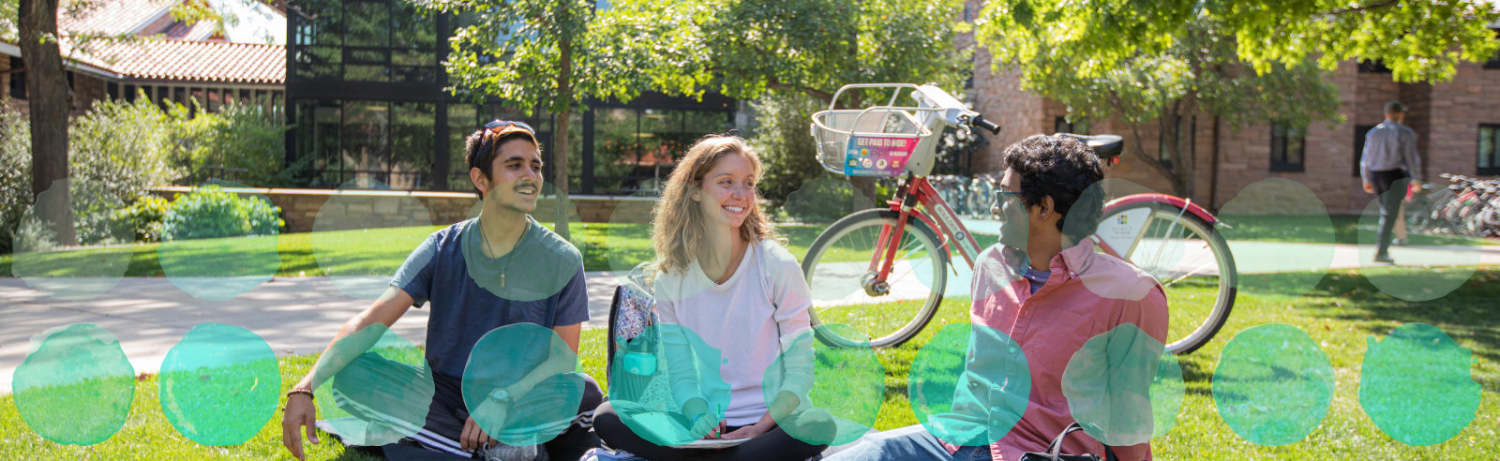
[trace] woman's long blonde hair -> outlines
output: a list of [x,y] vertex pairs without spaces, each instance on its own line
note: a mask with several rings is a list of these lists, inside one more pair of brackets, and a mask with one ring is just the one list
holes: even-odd
[[[751,163],[757,184],[762,176],[762,165],[757,153],[749,147],[743,138],[731,135],[708,135],[696,142],[670,175],[665,188],[653,211],[652,240],[657,256],[654,273],[684,272],[706,244],[707,220],[697,203],[690,198],[702,187],[703,178],[722,157],[729,155],[742,155]],[[775,228],[759,208],[759,194],[754,192],[749,213],[740,228],[741,237],[752,244],[761,240],[775,237]]]

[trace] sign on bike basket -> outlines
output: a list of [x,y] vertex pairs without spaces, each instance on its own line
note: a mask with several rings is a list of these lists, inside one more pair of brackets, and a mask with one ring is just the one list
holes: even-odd
[[896,137],[850,136],[843,173],[848,176],[887,177],[897,177],[901,175],[920,139],[919,137]]

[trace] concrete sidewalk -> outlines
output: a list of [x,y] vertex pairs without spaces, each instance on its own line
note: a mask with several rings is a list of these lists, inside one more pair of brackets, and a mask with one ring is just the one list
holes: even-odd
[[[164,278],[125,278],[107,292],[88,302],[53,299],[16,278],[0,278],[0,393],[10,393],[14,370],[22,363],[28,351],[31,337],[52,328],[77,323],[93,323],[118,336],[137,373],[157,371],[168,350],[198,323],[213,322],[244,327],[261,336],[278,355],[296,355],[322,352],[344,321],[369,306],[372,301],[353,298],[334,287],[327,277],[294,278],[275,278],[228,302],[205,301],[192,297]],[[1232,242],[1242,273],[1307,270],[1319,265],[1275,256],[1328,252],[1310,244],[1260,242]],[[1395,247],[1391,252],[1398,263],[1445,265],[1500,264],[1500,246],[1458,248]],[[584,328],[602,328],[607,323],[609,302],[619,279],[611,272],[587,273],[590,317]],[[1367,258],[1374,250],[1353,245],[1334,245],[1327,269],[1357,268],[1371,265]],[[413,309],[392,329],[415,344],[425,344],[427,309]],[[958,257],[945,291],[947,296],[965,296],[973,272]]]

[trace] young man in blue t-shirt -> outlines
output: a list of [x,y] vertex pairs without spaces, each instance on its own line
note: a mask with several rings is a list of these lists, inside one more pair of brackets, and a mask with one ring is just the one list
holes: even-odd
[[[527,374],[549,359],[548,337],[509,342],[522,347],[489,356],[471,356],[476,344],[488,332],[507,325],[530,323],[550,329],[577,354],[582,323],[588,319],[587,293],[580,252],[568,242],[531,219],[543,183],[541,154],[532,129],[523,123],[496,121],[467,138],[466,149],[471,179],[483,203],[480,216],[434,232],[407,259],[379,300],[343,325],[316,368],[290,390],[282,424],[284,445],[296,458],[303,459],[301,431],[317,444],[313,429],[316,416],[311,391],[374,344],[375,336],[354,337],[363,344],[340,344],[340,340],[376,323],[390,327],[410,308],[430,304],[425,356],[433,374],[434,394],[422,430],[408,440],[430,450],[469,454],[494,445],[496,440],[479,427],[464,400],[462,378],[467,367],[482,367],[490,375]],[[599,442],[589,429],[592,410],[600,404],[602,394],[593,379],[583,374],[550,375],[530,373],[491,393],[492,399],[506,404],[484,406],[490,417],[503,419],[512,404],[523,404],[529,395],[557,395],[556,389],[584,387],[576,418],[562,434],[543,445],[552,459],[576,459]],[[411,444],[389,444],[383,449],[389,457],[412,452]]]

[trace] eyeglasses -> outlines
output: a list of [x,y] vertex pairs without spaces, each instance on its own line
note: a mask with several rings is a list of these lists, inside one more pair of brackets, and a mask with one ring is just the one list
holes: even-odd
[[1003,214],[1003,208],[1006,203],[1013,199],[1018,205],[1024,203],[1022,194],[1002,189],[994,191],[995,197],[995,201],[990,210],[991,215],[999,216]]

